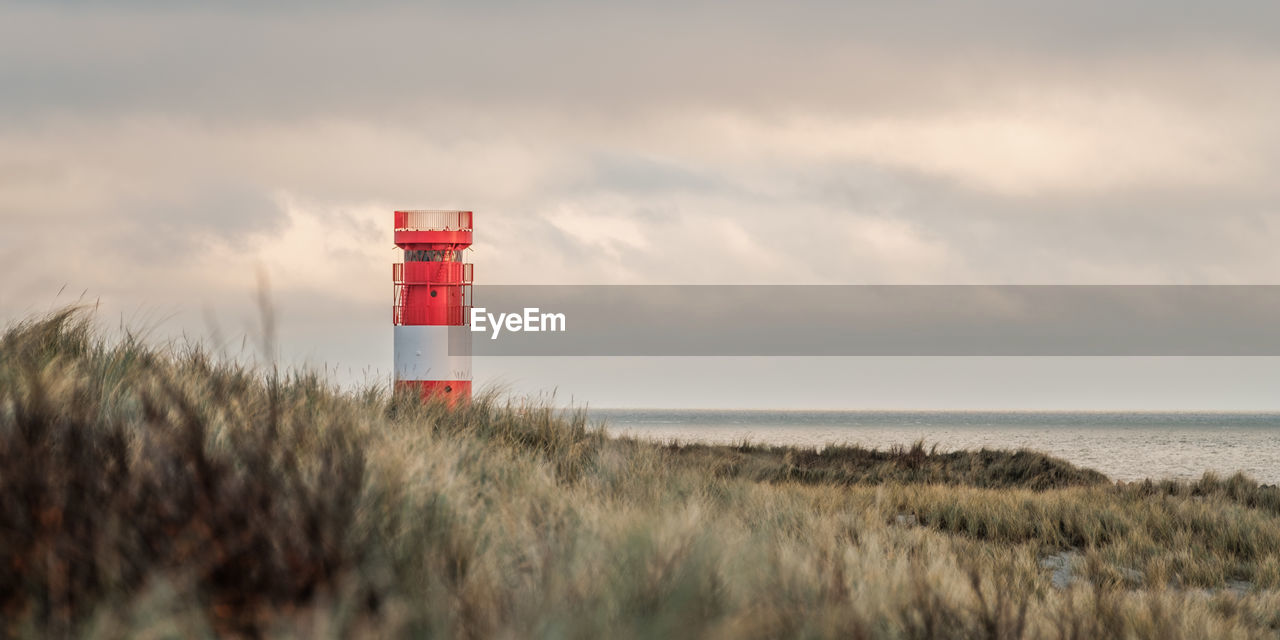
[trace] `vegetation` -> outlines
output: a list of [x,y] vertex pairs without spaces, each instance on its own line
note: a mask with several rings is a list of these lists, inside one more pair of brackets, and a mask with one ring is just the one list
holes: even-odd
[[8,636],[199,636],[699,637],[1103,638],[1276,637],[1280,620],[1280,492],[1241,476],[1180,482],[1113,484],[1100,475],[1033,452],[935,452],[918,445],[884,453],[842,446],[811,450],[762,447],[666,446],[612,437],[588,425],[583,413],[512,404],[489,394],[458,410],[388,395],[378,388],[342,393],[312,373],[279,374],[214,358],[199,346],[154,348],[130,337],[111,345],[97,338],[85,318],[71,311],[10,327],[0,342],[0,632]]

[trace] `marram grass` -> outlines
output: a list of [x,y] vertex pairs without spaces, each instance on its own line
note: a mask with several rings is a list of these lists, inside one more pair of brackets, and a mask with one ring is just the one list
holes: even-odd
[[[97,337],[84,315],[69,311],[11,326],[0,340],[0,634],[22,637],[377,637],[730,638],[777,637],[930,638],[1265,638],[1280,634],[1280,492],[1243,477],[1115,485],[1099,474],[1031,451],[932,452],[919,445],[885,452],[833,446],[821,451],[757,446],[660,445],[611,437],[587,424],[583,413],[506,402],[491,393],[456,411],[389,395],[377,388],[344,393],[309,372],[282,374],[216,359],[199,347],[154,348],[132,338],[109,343]],[[1054,576],[1053,557],[1069,569]]]

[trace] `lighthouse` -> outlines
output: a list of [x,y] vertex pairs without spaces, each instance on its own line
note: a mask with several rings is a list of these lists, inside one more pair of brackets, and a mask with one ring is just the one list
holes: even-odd
[[394,212],[394,242],[403,252],[403,262],[393,264],[394,302],[393,313],[395,385],[397,389],[414,389],[425,400],[438,396],[451,405],[470,399],[472,375],[469,332],[460,328],[468,323],[474,265],[464,262],[463,251],[472,244],[472,211],[408,210]]

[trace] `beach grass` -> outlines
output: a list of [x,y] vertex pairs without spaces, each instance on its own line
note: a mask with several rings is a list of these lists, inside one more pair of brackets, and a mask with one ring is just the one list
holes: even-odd
[[391,394],[380,386],[341,391],[315,372],[280,372],[215,356],[199,345],[154,346],[134,337],[105,340],[84,312],[67,310],[8,327],[0,343],[0,634],[18,637],[442,637],[671,638],[675,637],[1034,638],[1274,638],[1280,631],[1280,490],[1240,476],[1123,484],[1034,451],[936,451],[919,442],[884,452],[840,445],[817,449],[658,443],[610,436],[579,412],[485,393],[458,409]]

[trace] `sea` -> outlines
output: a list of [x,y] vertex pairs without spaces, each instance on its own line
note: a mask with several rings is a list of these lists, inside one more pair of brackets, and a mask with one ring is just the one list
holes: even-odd
[[678,409],[589,409],[589,419],[594,423],[603,422],[609,433],[666,442],[738,444],[744,442],[811,447],[845,444],[881,449],[923,441],[928,448],[936,444],[940,451],[986,448],[1037,450],[1104,473],[1113,480],[1199,479],[1207,470],[1225,477],[1240,471],[1263,483],[1280,484],[1280,412],[1160,412],[914,411],[702,410]]

